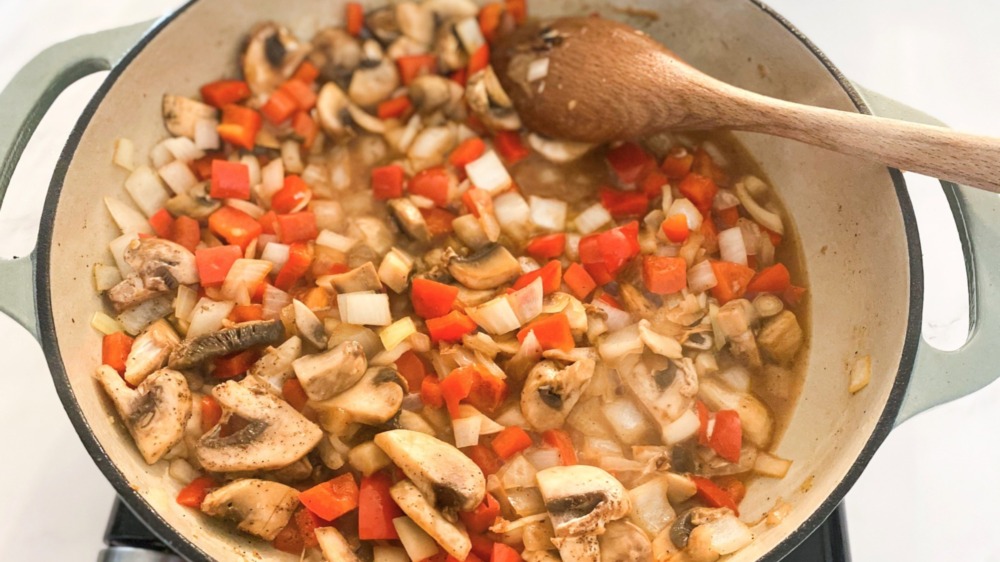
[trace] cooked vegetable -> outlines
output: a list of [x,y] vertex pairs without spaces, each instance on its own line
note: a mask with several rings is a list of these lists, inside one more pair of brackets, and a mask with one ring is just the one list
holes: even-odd
[[273,539],[288,522],[297,504],[297,492],[294,488],[275,482],[249,478],[237,480],[209,493],[199,507],[207,514],[235,521],[239,529],[269,540]]

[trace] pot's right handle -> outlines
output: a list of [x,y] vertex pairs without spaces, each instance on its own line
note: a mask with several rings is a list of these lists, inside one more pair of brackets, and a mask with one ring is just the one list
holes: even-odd
[[[150,27],[151,21],[136,24],[82,36],[56,44],[39,53],[20,70],[0,93],[0,205],[2,205],[12,176],[25,147],[42,118],[59,94],[78,79],[93,73],[111,69]],[[33,336],[38,337],[35,303],[34,265],[35,253],[33,249],[29,255],[13,259],[0,259],[0,309],[28,330]]]
[[[1000,376],[1000,364],[997,360],[997,349],[1000,344],[1000,230],[1000,195],[944,181],[942,186],[954,216],[965,259],[968,281],[970,322],[968,340],[959,350],[944,351],[934,348],[920,338],[911,379],[895,423],[899,424],[920,412],[969,394],[990,384]],[[877,115],[916,122],[944,126],[940,121],[922,112],[858,86],[859,91]]]

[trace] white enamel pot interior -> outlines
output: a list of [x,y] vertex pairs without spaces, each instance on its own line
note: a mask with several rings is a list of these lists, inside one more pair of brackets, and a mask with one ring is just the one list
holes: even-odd
[[[917,345],[921,296],[919,249],[913,215],[899,174],[882,166],[789,141],[753,134],[738,134],[782,197],[800,235],[812,306],[808,374],[798,406],[776,452],[795,461],[787,478],[754,480],[742,508],[743,520],[756,521],[781,498],[794,507],[777,527],[755,526],[756,540],[732,560],[777,560],[806,536],[835,507],[891,427],[903,395]],[[339,23],[341,3],[324,0],[269,1],[197,0],[161,22],[116,67],[83,116],[60,162],[46,207],[37,259],[38,316],[42,339],[61,396],[87,448],[127,503],[173,548],[190,559],[296,559],[174,502],[179,485],[166,475],[165,464],[146,466],[92,376],[100,360],[100,336],[88,323],[103,302],[93,291],[90,272],[95,263],[112,261],[106,243],[118,234],[102,203],[102,196],[121,195],[125,172],[111,164],[112,146],[117,137],[129,137],[143,155],[166,134],[159,116],[162,93],[195,95],[200,84],[237,73],[237,51],[248,29],[262,18],[284,22],[305,38],[319,27]],[[823,57],[776,15],[752,0],[635,0],[629,5],[659,14],[659,19],[628,16],[599,2],[531,1],[529,8],[538,17],[596,12],[634,24],[663,42],[696,67],[727,82],[774,97],[849,111],[864,110],[861,100]],[[847,370],[855,356],[872,355],[873,376],[869,386],[853,397],[847,390]]]

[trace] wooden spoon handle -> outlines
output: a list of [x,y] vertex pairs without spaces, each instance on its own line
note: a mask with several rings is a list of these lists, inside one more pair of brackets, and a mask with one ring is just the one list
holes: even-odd
[[950,129],[797,104],[741,91],[740,102],[734,105],[729,115],[734,128],[777,135],[840,152],[882,162],[889,166],[1000,193],[1000,138],[957,132]]

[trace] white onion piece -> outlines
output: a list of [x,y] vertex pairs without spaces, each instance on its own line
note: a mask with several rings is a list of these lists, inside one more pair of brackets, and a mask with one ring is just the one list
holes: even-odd
[[409,556],[404,548],[387,546],[373,546],[373,562],[411,562]]
[[512,184],[513,180],[495,152],[490,150],[478,159],[466,165],[465,170],[470,180],[477,188],[482,189],[493,195],[509,188]]
[[198,301],[198,292],[189,286],[183,285],[178,286],[176,297],[174,300],[174,313],[177,319],[187,321]]
[[537,472],[536,468],[521,454],[517,454],[504,465],[498,474],[502,484],[505,489],[519,488],[530,488],[537,487],[535,476]]
[[152,215],[163,208],[170,196],[153,170],[146,166],[140,166],[133,171],[125,181],[125,188],[135,203],[147,217]]
[[577,261],[579,258],[579,244],[582,237],[581,235],[574,233],[566,233],[566,243],[564,253],[567,258],[573,261]]
[[563,231],[565,227],[567,211],[568,206],[566,202],[557,199],[545,198],[534,196],[530,196],[529,201],[531,221],[541,229],[551,231]]
[[679,214],[683,214],[686,217],[689,229],[693,231],[699,230],[703,222],[703,216],[694,204],[690,200],[683,198],[678,198],[673,201],[666,213],[666,219]]
[[394,518],[393,523],[405,551],[410,560],[424,560],[435,556],[439,551],[438,546],[434,539],[419,527],[413,520],[405,516]]
[[268,260],[245,259],[241,258],[235,261],[225,277],[221,290],[223,298],[235,301],[238,291],[242,288],[248,291],[266,280],[274,264]]
[[263,318],[269,320],[279,318],[282,310],[287,306],[292,303],[292,299],[289,294],[269,284],[266,285],[262,299],[262,308]]
[[748,256],[741,229],[738,227],[734,227],[719,232],[718,237],[718,241],[720,256],[723,261],[746,265],[748,264]]
[[106,336],[123,330],[122,325],[115,319],[102,312],[99,311],[94,313],[91,320],[91,326]]
[[543,283],[540,277],[532,281],[528,286],[516,291],[508,296],[517,319],[522,326],[541,314],[543,305]]
[[372,293],[357,292],[336,295],[341,321],[351,324],[378,326],[388,326],[392,321],[389,304],[388,295]]
[[517,240],[522,240],[528,236],[528,224],[530,220],[530,207],[522,196],[518,193],[511,191],[497,196],[494,200],[494,212],[502,232]]
[[[459,404],[459,414],[461,418],[476,417],[481,418],[479,432],[480,435],[488,435],[501,432],[505,427],[484,414],[471,405],[463,404]],[[515,407],[511,409],[519,409]]]
[[198,148],[192,140],[186,137],[174,137],[163,141],[163,144],[176,160],[186,162],[190,162],[204,156],[204,151]]
[[190,318],[190,325],[187,332],[187,337],[189,338],[217,331],[222,327],[223,321],[230,314],[236,303],[231,301],[215,301],[206,297],[202,297],[198,302],[191,313]]
[[505,334],[521,327],[521,323],[510,302],[506,295],[501,295],[479,306],[467,308],[466,312],[473,321],[488,332],[495,335]]
[[391,351],[408,339],[413,334],[418,331],[411,317],[406,316],[379,331],[379,336],[383,346],[386,351]]
[[725,189],[719,189],[714,198],[712,208],[717,211],[720,211],[735,207],[740,204],[740,200],[731,190]]
[[780,235],[784,234],[783,224],[781,218],[776,214],[769,211],[758,204],[748,191],[744,181],[736,183],[734,188],[736,195],[750,216],[760,224],[769,230],[774,232]]
[[151,149],[149,154],[150,160],[154,168],[159,168],[167,164],[173,160],[173,156],[166,146],[163,141],[162,141]]
[[693,293],[698,293],[706,291],[716,286],[718,282],[710,263],[707,259],[695,265],[689,269],[687,275],[688,289]]
[[452,425],[455,443],[456,448],[462,448],[477,445],[479,441],[481,422],[480,416],[471,416],[473,417],[456,418],[452,419]]
[[158,168],[157,173],[175,194],[185,194],[198,183],[198,180],[188,165],[184,162],[175,160],[163,166]]
[[555,466],[561,465],[561,457],[557,449],[547,447],[537,448],[532,447],[524,452],[525,458],[539,471]]
[[473,17],[467,17],[457,22],[454,27],[454,31],[460,40],[468,55],[473,55],[486,42],[479,25],[477,18]]
[[261,254],[261,259],[273,263],[273,271],[279,271],[289,259],[290,250],[290,246],[276,242],[270,242],[265,245]]
[[753,534],[747,526],[732,513],[728,513],[704,525],[709,533],[709,544],[707,548],[723,556],[736,552],[752,542]]
[[194,145],[197,149],[204,150],[214,150],[219,149],[221,144],[220,137],[217,130],[218,122],[214,119],[209,119],[203,118],[195,122],[194,137]]
[[[301,177],[309,186],[328,183],[329,171],[324,165],[314,164],[308,164],[303,171]],[[304,208],[306,201],[301,204]],[[294,208],[292,212],[297,212]]]
[[684,412],[681,416],[664,427],[662,433],[662,437],[665,443],[669,446],[682,442],[697,434],[700,427],[700,421],[698,416],[694,411],[689,409]]
[[[395,346],[392,350],[383,350],[379,352],[368,361],[369,366],[388,366],[393,364],[404,354],[412,349],[411,345],[407,340]],[[419,389],[410,389],[410,392],[414,392],[419,391]]]
[[541,268],[537,261],[530,257],[526,256],[522,256],[517,258],[519,263],[521,266],[522,275],[535,271]]
[[394,247],[384,257],[378,269],[377,274],[381,282],[397,293],[402,294],[408,285],[409,281],[409,275],[413,268],[414,264],[413,258],[403,251]]
[[[507,427],[514,426],[523,427],[527,426],[527,422],[522,413],[519,406],[515,405],[508,408],[499,414],[494,418],[497,423]],[[529,333],[525,340],[527,343],[528,338],[533,338],[533,333]]]
[[94,276],[95,288],[97,292],[102,293],[106,291],[121,282],[122,278],[120,270],[116,267],[107,265],[100,263],[96,263],[93,270]]
[[272,194],[283,188],[284,178],[284,162],[280,159],[273,159],[261,169],[261,189],[269,194],[265,199],[268,203]]
[[130,274],[134,273],[134,269],[124,260],[124,252],[128,245],[134,240],[138,239],[137,233],[131,232],[115,238],[109,244],[109,249],[119,269],[122,278],[128,277]]
[[783,478],[791,467],[792,461],[777,457],[763,451],[759,451],[756,457],[753,467],[754,472],[766,476],[777,478]]
[[184,485],[188,484],[195,479],[201,476],[201,472],[196,469],[183,458],[177,458],[170,461],[168,472],[171,477],[178,482]]
[[630,398],[622,397],[603,405],[602,410],[605,417],[618,439],[627,445],[634,445],[642,442],[649,426],[644,414]]
[[305,167],[301,157],[300,144],[293,140],[286,140],[281,145],[280,152],[285,171],[289,173],[296,174],[301,173]]
[[105,197],[104,202],[115,223],[116,223],[123,234],[134,233],[153,234],[152,228],[144,215],[124,202],[114,197]]
[[232,198],[229,198],[224,201],[226,205],[234,208],[250,216],[255,219],[260,219],[266,212],[264,209],[256,205],[250,201]]
[[589,207],[579,214],[574,220],[577,231],[581,234],[586,235],[595,232],[610,222],[612,218],[609,212],[600,203],[596,203]]
[[[609,331],[614,332],[622,329],[628,326],[632,323],[632,319],[631,314],[608,303],[602,299],[597,299],[591,304],[605,313],[607,317],[605,322]],[[636,335],[638,338],[638,331]]]
[[120,138],[115,140],[112,162],[122,168],[129,171],[134,170],[134,145],[130,139],[124,138]]
[[354,239],[325,229],[321,231],[316,239],[316,244],[336,250],[343,253],[350,251],[358,242]]
[[406,127],[400,136],[397,145],[398,151],[402,153],[406,153],[414,141],[422,126],[422,120],[419,114],[414,114],[407,123]]
[[750,392],[751,384],[751,377],[749,371],[741,365],[734,365],[718,373],[717,378],[734,390],[746,393]]

